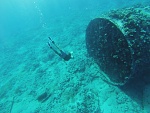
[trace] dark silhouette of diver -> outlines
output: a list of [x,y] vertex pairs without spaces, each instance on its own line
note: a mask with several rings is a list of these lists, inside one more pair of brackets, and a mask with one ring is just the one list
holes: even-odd
[[[48,37],[50,41],[49,43],[48,41],[48,45],[50,48],[51,49],[58,55],[63,59],[66,61],[68,61],[72,58],[74,57],[70,54],[72,53],[68,53],[68,54],[61,50],[50,37]],[[58,51],[51,46],[52,43],[54,47],[55,46],[58,50]],[[50,44],[50,42],[51,42],[51,43]]]

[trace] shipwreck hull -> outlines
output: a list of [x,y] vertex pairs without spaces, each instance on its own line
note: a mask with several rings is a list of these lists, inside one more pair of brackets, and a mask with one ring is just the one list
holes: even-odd
[[112,11],[108,13],[103,15],[102,17],[93,19],[89,24],[87,27],[86,32],[86,44],[87,50],[90,56],[94,58],[96,63],[99,65],[100,69],[104,72],[105,78],[106,81],[110,82],[115,85],[123,85],[129,81],[131,79],[133,79],[139,77],[148,80],[148,79],[150,75],[150,6],[142,6],[138,5],[140,6],[135,6],[130,8],[126,8]]

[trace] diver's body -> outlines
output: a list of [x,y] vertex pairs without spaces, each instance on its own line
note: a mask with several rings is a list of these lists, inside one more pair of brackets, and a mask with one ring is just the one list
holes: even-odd
[[71,54],[72,53],[68,53],[68,54],[61,50],[49,36],[49,39],[54,46],[58,49],[58,51],[53,48],[50,44],[50,42],[48,42],[48,46],[58,55],[63,59],[66,61],[68,61],[72,58],[73,58]]

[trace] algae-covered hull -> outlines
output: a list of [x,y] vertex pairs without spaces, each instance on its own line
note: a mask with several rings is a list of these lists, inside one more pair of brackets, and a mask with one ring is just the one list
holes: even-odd
[[150,6],[146,6],[138,5],[133,7],[116,10],[114,10],[108,13],[103,15],[102,17],[93,19],[89,24],[86,30],[86,45],[89,55],[93,57],[100,68],[106,75],[105,77],[107,81],[115,85],[123,85],[127,82],[132,78],[139,77],[143,79],[145,78],[148,79],[150,75]]

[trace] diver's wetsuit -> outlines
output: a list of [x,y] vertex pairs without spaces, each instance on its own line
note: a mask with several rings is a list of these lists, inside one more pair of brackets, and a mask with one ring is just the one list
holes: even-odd
[[70,60],[71,58],[71,53],[66,54],[66,53],[61,50],[60,49],[61,55],[60,57],[64,59],[66,61]]
[[58,46],[56,46],[54,40],[53,42],[49,36],[50,41],[53,43],[60,52],[57,51],[53,48],[52,47],[48,41],[48,43],[49,47],[58,55],[63,59],[66,61],[69,61],[71,58],[71,53],[69,53],[67,54],[60,49],[59,50]]

